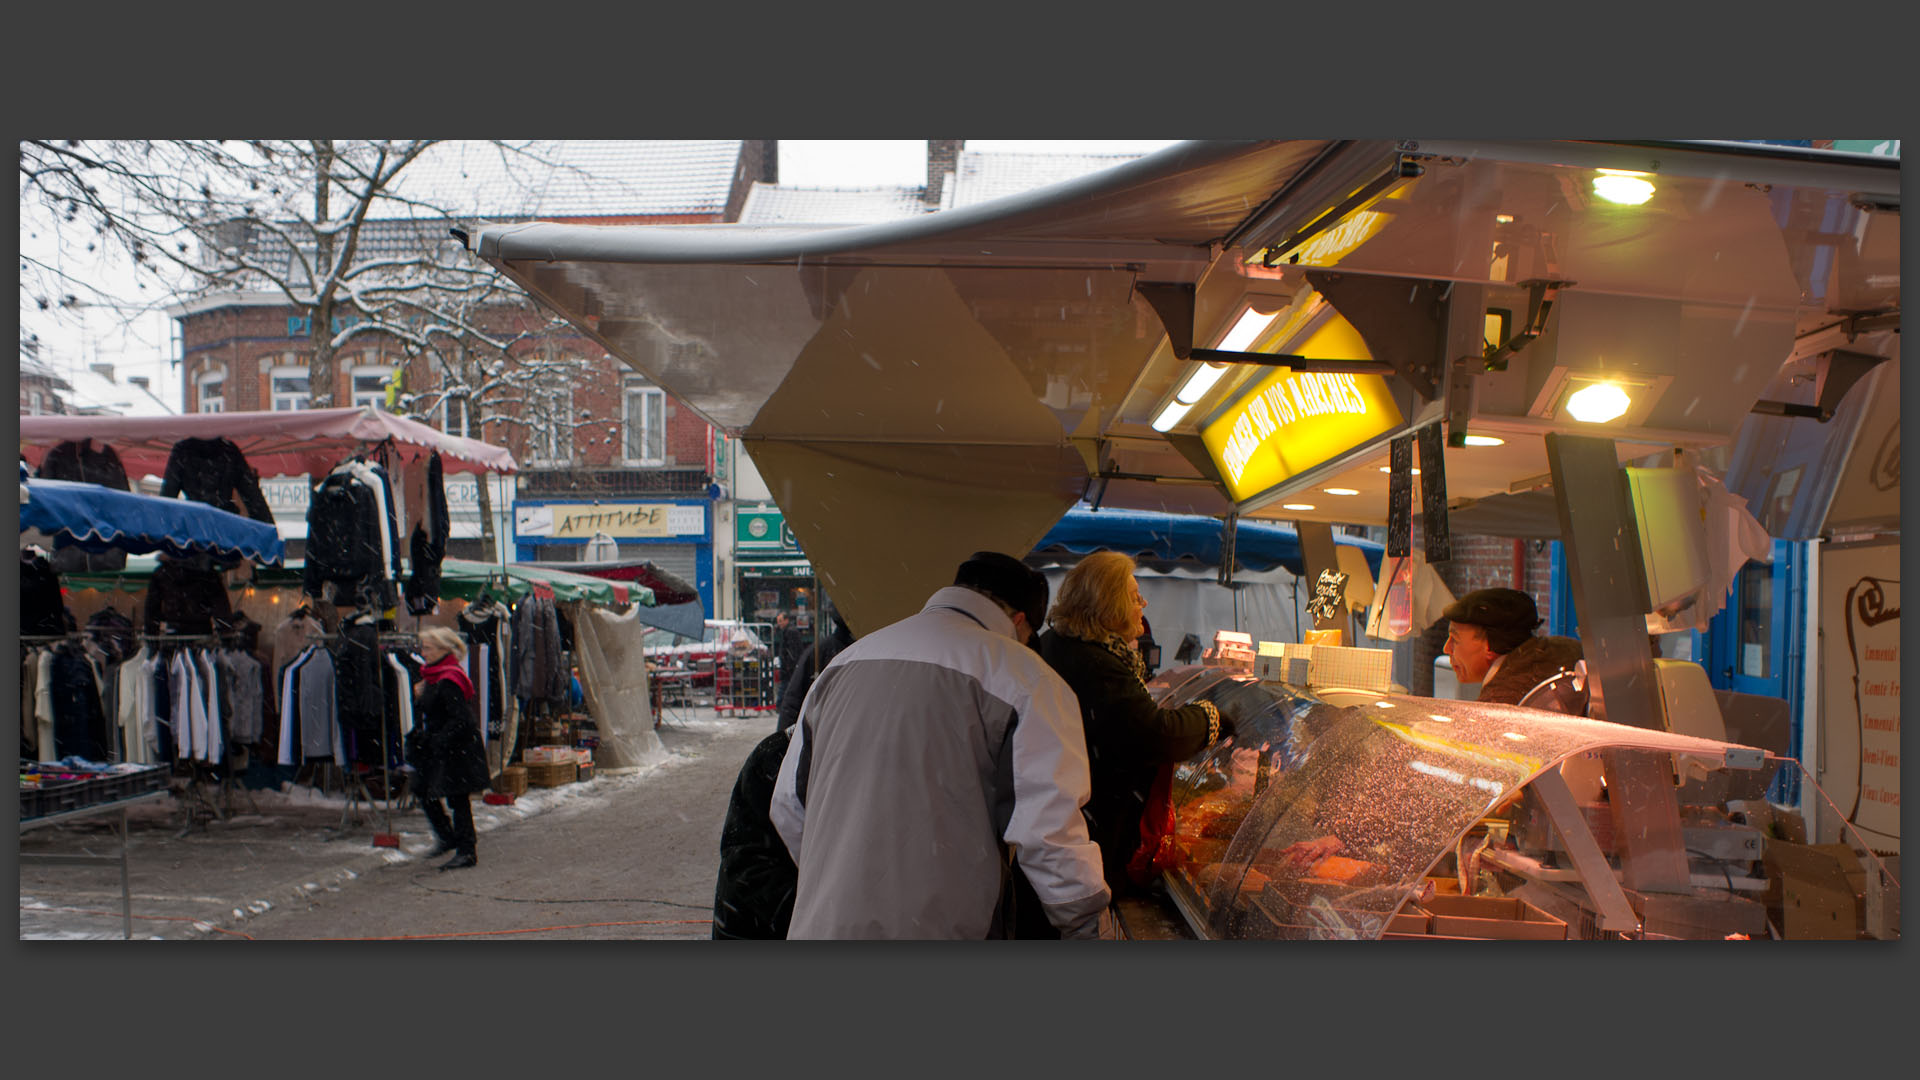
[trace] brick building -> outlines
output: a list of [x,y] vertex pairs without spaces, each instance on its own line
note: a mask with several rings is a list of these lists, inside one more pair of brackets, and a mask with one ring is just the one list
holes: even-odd
[[[511,450],[523,470],[493,498],[497,535],[511,558],[574,561],[584,552],[584,540],[523,534],[511,507],[645,497],[702,510],[698,533],[614,539],[711,590],[714,432],[705,422],[567,324],[557,322],[514,289],[463,313],[469,323],[511,344],[505,354],[520,376],[505,390],[497,373],[450,372],[446,354],[465,359],[464,350],[409,349],[402,336],[375,329],[349,334],[335,348],[331,388],[311,385],[312,331],[308,310],[288,303],[284,293],[235,290],[180,303],[168,310],[177,321],[185,412],[299,410],[329,398],[334,405],[373,404]],[[463,265],[468,257],[447,230],[480,221],[543,220],[582,224],[696,224],[736,220],[754,182],[777,181],[777,148],[772,140],[561,142],[541,146],[548,167],[514,177],[483,146],[441,143],[404,173],[400,193],[431,199],[453,217],[370,219],[362,226],[357,256],[361,260],[418,260],[426,267]],[[450,555],[481,556],[477,483],[450,477],[449,494],[455,529]],[[268,229],[233,235],[252,257],[298,280],[304,255]],[[305,480],[268,481],[270,502],[295,548],[304,536]],[[366,317],[354,307],[341,306],[328,329],[338,336]],[[426,333],[419,315],[402,314],[401,323]],[[491,386],[478,401],[465,396],[477,382]]]

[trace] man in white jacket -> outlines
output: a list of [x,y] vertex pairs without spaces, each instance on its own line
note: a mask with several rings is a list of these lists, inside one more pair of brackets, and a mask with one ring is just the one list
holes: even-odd
[[1068,938],[1114,937],[1108,890],[1081,811],[1091,788],[1078,702],[1064,681],[1026,644],[1039,629],[1048,604],[1045,578],[1010,555],[980,551],[961,564],[953,586],[936,591],[920,613],[872,633],[843,650],[819,676],[805,699],[771,799],[772,822],[800,868],[789,938],[976,939],[1007,936],[1013,914],[1005,908],[1010,849],[1035,890],[1049,921]]

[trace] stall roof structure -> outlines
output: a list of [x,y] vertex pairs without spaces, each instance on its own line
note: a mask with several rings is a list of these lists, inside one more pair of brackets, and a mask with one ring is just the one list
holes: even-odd
[[405,464],[423,460],[432,452],[441,453],[447,471],[515,472],[517,468],[510,451],[477,440],[445,434],[425,424],[367,406],[332,409],[204,413],[148,417],[20,416],[21,453],[36,469],[48,450],[65,441],[91,440],[112,446],[129,476],[163,475],[174,444],[183,438],[232,439],[262,477],[325,474],[346,455],[389,442],[397,459]]
[[[1544,526],[1537,500],[1506,504],[1547,484],[1546,432],[1585,430],[1615,438],[1622,461],[1664,449],[1726,445],[1787,363],[1824,378],[1832,339],[1882,360],[1897,354],[1899,160],[1710,142],[1272,140],[1189,143],[1025,194],[899,221],[856,227],[499,225],[473,235],[471,248],[712,423],[743,439],[804,547],[861,633],[910,612],[975,547],[1028,551],[1078,498],[1117,508],[1371,524],[1386,520],[1387,442],[1411,429],[1444,424],[1446,503],[1463,514],[1500,512],[1513,536]],[[1573,391],[1600,380],[1625,385],[1627,413],[1586,427],[1566,413]]]

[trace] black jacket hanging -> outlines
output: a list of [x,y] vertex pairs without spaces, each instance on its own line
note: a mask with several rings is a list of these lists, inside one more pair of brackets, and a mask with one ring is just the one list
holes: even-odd
[[65,610],[57,574],[50,562],[42,555],[23,549],[21,553],[20,578],[20,632],[24,635],[50,635],[66,633],[71,628],[71,619]]
[[[183,493],[190,499],[204,503],[269,524],[275,522],[260,487],[258,476],[236,444],[225,438],[204,439],[189,437],[175,442],[166,465],[161,497],[172,498]],[[238,504],[233,497],[236,491],[241,498]]]
[[377,622],[372,616],[363,614],[342,620],[333,652],[337,717],[341,726],[359,731],[378,731],[385,711],[385,699],[382,677],[383,662],[379,647]]
[[213,634],[216,620],[224,625],[232,618],[231,603],[224,579],[219,572],[202,568],[194,563],[173,560],[163,556],[150,579],[142,622],[144,633]]
[[407,610],[414,615],[430,614],[435,610],[440,594],[441,567],[450,530],[450,519],[445,492],[442,461],[436,450],[429,459],[426,494],[428,502],[426,520],[414,529],[410,538],[411,572],[404,591]]
[[[89,439],[61,442],[48,451],[39,470],[39,476],[50,479],[91,483],[122,491],[130,490],[127,474],[116,452],[105,444],[96,445]],[[116,550],[94,553],[75,547],[55,549],[51,561],[55,570],[62,573],[121,570],[126,564],[126,551]]]

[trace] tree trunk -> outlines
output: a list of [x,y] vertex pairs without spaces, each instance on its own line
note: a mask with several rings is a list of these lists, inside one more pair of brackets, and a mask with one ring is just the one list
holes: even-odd
[[316,238],[316,248],[309,286],[316,301],[308,307],[310,321],[309,339],[314,351],[309,366],[311,404],[315,408],[327,408],[333,405],[335,379],[333,359],[330,292],[323,292],[322,283],[333,260],[333,237],[325,228],[329,220],[330,175],[333,156],[332,140],[318,140],[313,143],[316,169],[315,222],[322,227]]

